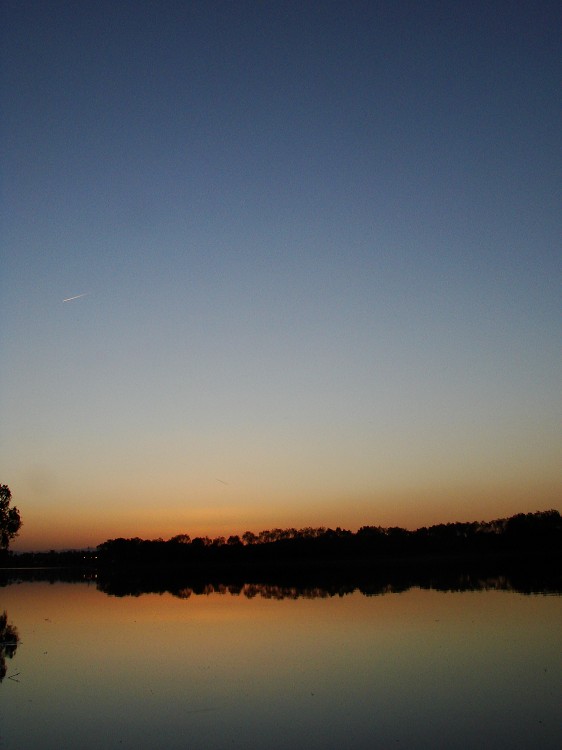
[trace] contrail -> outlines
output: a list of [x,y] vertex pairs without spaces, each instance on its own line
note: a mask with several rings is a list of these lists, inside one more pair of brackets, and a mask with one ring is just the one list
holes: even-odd
[[83,297],[88,295],[90,293],[83,293],[81,294],[64,299],[63,298],[63,303],[66,302],[72,301]]

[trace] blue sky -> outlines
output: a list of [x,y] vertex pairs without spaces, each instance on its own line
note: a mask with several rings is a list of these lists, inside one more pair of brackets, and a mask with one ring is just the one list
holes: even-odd
[[9,484],[25,524],[15,548],[94,545],[111,536],[169,536],[180,531],[214,534],[273,526],[393,524],[412,526],[561,506],[560,229],[560,37],[562,12],[558,3],[449,2],[140,2],[4,2],[2,9],[2,261],[0,314],[1,482]]

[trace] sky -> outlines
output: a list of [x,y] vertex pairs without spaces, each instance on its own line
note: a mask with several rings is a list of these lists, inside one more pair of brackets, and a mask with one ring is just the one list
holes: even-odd
[[114,537],[168,538],[178,533],[213,536],[275,527],[393,525],[413,528],[446,521],[483,520],[562,506],[561,212],[562,156],[561,148],[562,8],[558,2],[445,1],[201,2],[2,0],[1,65],[0,483],[9,485],[24,524],[12,550],[93,546]]

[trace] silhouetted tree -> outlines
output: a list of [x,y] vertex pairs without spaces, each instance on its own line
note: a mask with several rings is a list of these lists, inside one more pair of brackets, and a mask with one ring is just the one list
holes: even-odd
[[182,533],[170,538],[169,542],[171,543],[184,544],[189,544],[191,540],[190,536],[188,534]]
[[22,524],[20,517],[19,510],[15,506],[10,509],[11,495],[11,491],[7,485],[0,485],[0,549],[4,550],[7,549],[11,539],[16,536]]
[[200,550],[212,546],[212,540],[207,536],[203,537],[196,537],[192,540],[191,545],[192,549]]
[[248,545],[254,544],[258,541],[258,537],[254,533],[250,531],[246,531],[242,536],[242,538],[245,544]]

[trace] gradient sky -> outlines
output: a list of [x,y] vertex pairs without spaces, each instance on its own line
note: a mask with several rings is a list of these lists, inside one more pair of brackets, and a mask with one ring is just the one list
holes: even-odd
[[2,249],[0,301],[0,482],[9,485],[25,524],[13,549],[79,547],[117,536],[168,537],[179,532],[215,535],[282,526],[424,525],[444,521],[485,519],[562,506],[561,155],[562,7],[559,2],[375,2],[168,2],[3,0],[1,70]]

